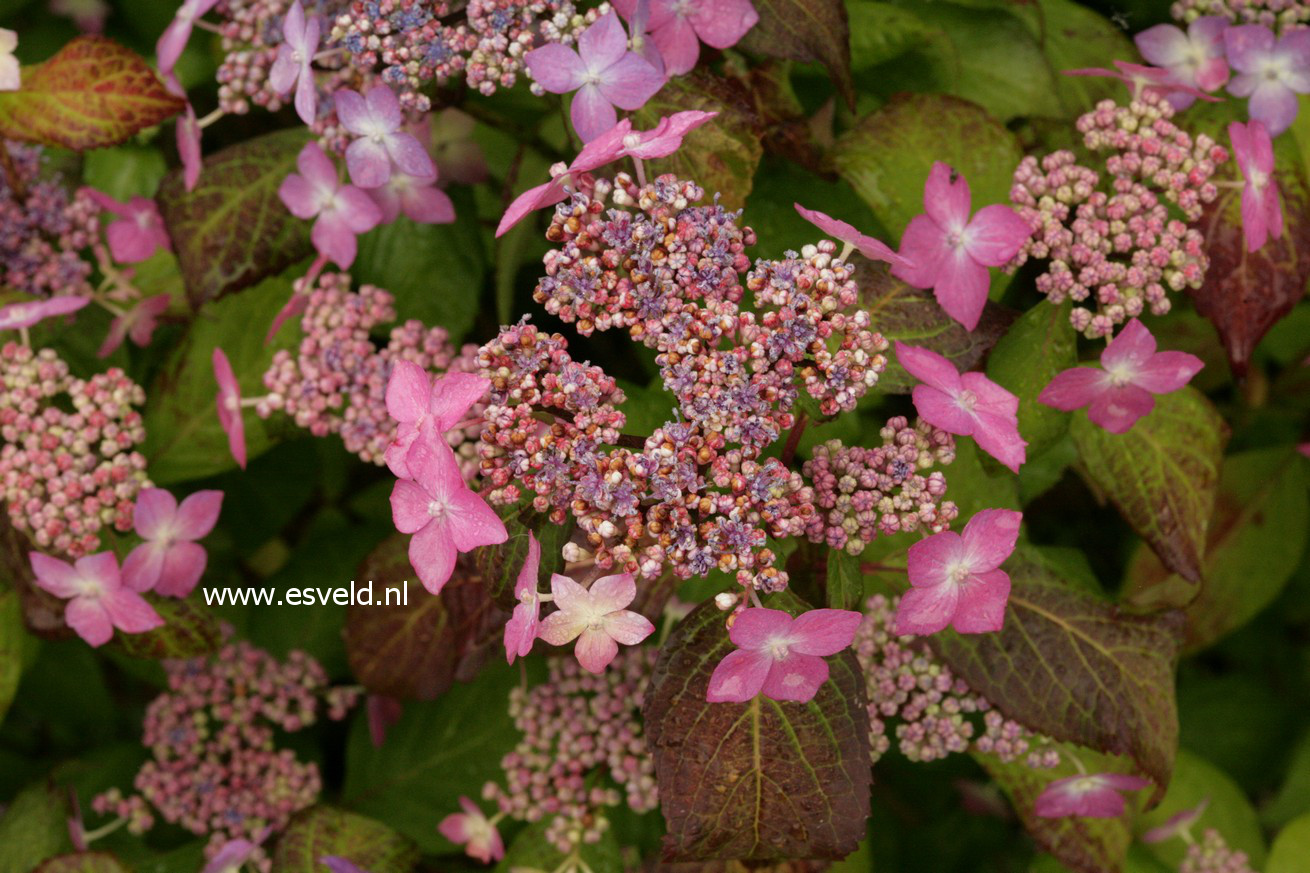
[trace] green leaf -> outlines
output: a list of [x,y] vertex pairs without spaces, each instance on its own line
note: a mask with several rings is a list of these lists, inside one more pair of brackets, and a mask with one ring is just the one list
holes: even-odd
[[1040,303],[1023,314],[992,349],[987,362],[988,377],[1019,397],[1018,419],[1020,435],[1029,442],[1026,451],[1029,458],[1039,455],[1066,434],[1069,419],[1066,414],[1038,402],[1038,395],[1057,373],[1076,364],[1076,335],[1069,323],[1070,301],[1058,306]]
[[829,548],[827,553],[826,591],[827,595],[827,605],[832,608],[852,610],[859,610],[864,599],[864,583],[861,568],[861,557],[851,555],[843,550]]
[[1209,523],[1201,573],[1205,581],[1198,588],[1167,570],[1154,554],[1142,548],[1134,557],[1127,574],[1125,599],[1140,607],[1186,606],[1187,624],[1186,646],[1190,649],[1204,648],[1247,622],[1276,599],[1298,565],[1310,527],[1310,503],[1307,499],[1305,471],[1290,449],[1266,449],[1230,456],[1223,461],[1214,513]]
[[1156,397],[1154,410],[1123,434],[1112,434],[1092,423],[1084,413],[1075,413],[1071,427],[1085,476],[1114,503],[1125,520],[1145,539],[1166,566],[1193,584],[1201,579],[1206,526],[1213,511],[1227,426],[1206,397],[1189,386],[1176,392]]
[[832,155],[839,172],[868,203],[884,227],[897,239],[912,218],[923,211],[923,189],[934,161],[945,161],[969,181],[974,210],[990,204],[1008,202],[1013,171],[1023,155],[1016,137],[979,106],[956,97],[937,94],[899,94],[885,106],[864,117],[837,141]]
[[957,503],[960,519],[967,519],[980,510],[992,508],[1021,509],[1016,477],[981,451],[973,440],[968,438],[957,438],[955,462],[940,468],[948,481],[945,499]]
[[853,69],[862,70],[896,59],[920,43],[930,28],[918,15],[889,3],[866,0],[855,0],[846,5],[850,28],[851,60]]
[[1039,733],[1109,753],[1127,755],[1163,789],[1169,782],[1178,735],[1173,669],[1179,645],[1177,615],[1142,617],[1122,614],[1114,605],[1057,576],[1053,568],[1022,552],[1004,565],[1013,582],[1003,629],[995,634],[962,635],[948,629],[929,638],[930,646],[976,691],[995,703],[1002,713]]
[[278,188],[285,177],[296,169],[296,158],[306,142],[306,132],[301,128],[261,136],[229,147],[208,157],[195,190],[186,192],[180,171],[175,171],[164,180],[157,200],[185,278],[189,297],[195,307],[233,291],[243,289],[298,262],[311,252],[309,239],[310,223],[293,217],[278,197]]
[[819,63],[826,68],[838,92],[852,109],[855,104],[855,90],[851,75],[851,51],[847,9],[842,0],[755,0],[754,5],[760,20],[741,40],[741,48],[777,58]]
[[[299,324],[285,325],[271,345],[263,344],[267,327],[292,294],[290,280],[276,276],[238,295],[204,305],[184,339],[174,351],[151,386],[145,420],[147,435],[145,448],[151,480],[162,486],[212,475],[236,467],[216,410],[217,383],[213,374],[212,351],[221,346],[230,361],[244,397],[265,394],[262,378],[276,350],[293,348],[299,343]],[[248,454],[252,459],[274,443],[274,430],[251,411],[243,413]]]
[[417,865],[419,854],[417,846],[410,840],[379,821],[329,806],[320,804],[298,812],[278,840],[272,856],[272,873],[322,873],[324,866],[319,860],[323,856],[343,857],[369,873],[407,873]]
[[0,725],[3,720],[16,693],[23,669],[23,653],[26,631],[24,627],[19,593],[12,588],[0,585]]
[[126,144],[115,147],[91,150],[85,154],[83,166],[83,182],[117,199],[125,201],[134,196],[153,197],[167,170],[163,155],[157,148],[132,144]]
[[[643,717],[656,770],[661,806],[668,829],[663,851],[668,860],[841,858],[858,848],[869,813],[869,733],[863,675],[851,650],[827,660],[832,674],[809,703],[779,702],[759,696],[746,703],[708,703],[705,697],[712,669],[734,648],[724,626],[724,614],[709,600],[694,610],[680,623],[662,649],[646,695]],[[768,605],[797,614],[806,607],[791,594],[773,596]]]
[[[560,869],[566,857],[547,839],[546,832],[550,823],[547,819],[530,824],[521,830],[508,847],[504,857],[494,869],[494,873],[515,873],[526,870],[538,870],[548,873]],[[582,843],[579,853],[580,858],[596,873],[624,869],[620,847],[614,829],[610,828],[602,832],[598,843]]]
[[541,545],[540,578],[548,580],[552,574],[563,570],[562,548],[573,533],[574,522],[571,516],[562,524],[554,524],[546,514],[534,512],[529,502],[496,508],[508,531],[508,539],[504,543],[476,548],[471,554],[474,564],[488,592],[499,606],[508,611],[518,602],[513,592],[520,571],[526,559],[530,533],[534,534]]
[[[1210,828],[1218,829],[1229,846],[1246,852],[1255,868],[1262,869],[1265,856],[1265,842],[1256,814],[1242,789],[1224,772],[1186,749],[1180,749],[1177,756],[1175,773],[1168,790],[1159,806],[1140,817],[1137,823],[1139,833],[1162,824],[1175,814],[1193,808],[1207,800],[1207,805],[1197,822],[1192,826],[1192,833],[1197,836]],[[1178,839],[1147,845],[1148,850],[1167,867],[1176,868],[1183,859],[1187,847]]]
[[66,148],[78,151],[122,143],[136,133],[153,126],[183,110],[186,101],[170,93],[144,59],[126,47],[100,36],[85,35],[75,37],[46,62],[23,69],[20,90],[0,92],[0,138]]
[[1295,817],[1310,808],[1310,731],[1302,735],[1291,752],[1290,760],[1285,771],[1285,777],[1277,793],[1269,803],[1262,807],[1261,818],[1266,827],[1273,828],[1285,825]]
[[67,854],[46,860],[34,869],[32,873],[128,873],[128,869],[124,866],[111,854],[104,852],[82,852],[73,854]]
[[212,611],[200,604],[199,595],[186,601],[147,593],[146,598],[166,623],[161,627],[139,634],[116,633],[113,639],[116,648],[134,657],[158,660],[163,659],[184,659],[213,653],[221,646],[222,638],[219,622]]
[[1265,873],[1310,873],[1310,813],[1306,813],[1292,821],[1279,832],[1270,851]]
[[0,816],[0,873],[29,873],[40,861],[74,849],[68,836],[67,819],[68,812],[65,792],[43,780],[27,787],[17,795]]
[[1122,89],[1118,82],[1109,78],[1063,75],[1066,70],[1108,66],[1111,59],[1136,59],[1136,49],[1121,28],[1094,11],[1072,0],[1039,0],[1044,26],[1043,48],[1053,73],[1055,89],[1066,115],[1070,116],[1091,110],[1100,99],[1120,98]]

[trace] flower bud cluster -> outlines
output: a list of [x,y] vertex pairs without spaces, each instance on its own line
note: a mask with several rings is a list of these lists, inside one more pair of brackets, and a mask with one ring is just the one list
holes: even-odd
[[1175,0],[1171,7],[1171,15],[1180,22],[1189,23],[1204,16],[1223,16],[1235,24],[1256,24],[1269,28],[1279,35],[1288,30],[1300,27],[1310,26],[1310,6],[1302,0]]
[[0,173],[0,283],[29,294],[44,297],[67,294],[88,295],[93,290],[88,282],[93,266],[79,254],[98,240],[100,208],[81,190],[71,194],[63,187],[58,176],[40,178],[42,149],[11,143],[0,143],[0,148],[6,148],[23,194],[22,200],[10,187],[6,173]]
[[1255,873],[1245,852],[1229,848],[1219,831],[1209,827],[1203,834],[1201,841],[1189,845],[1184,859],[1179,868],[1179,873]]

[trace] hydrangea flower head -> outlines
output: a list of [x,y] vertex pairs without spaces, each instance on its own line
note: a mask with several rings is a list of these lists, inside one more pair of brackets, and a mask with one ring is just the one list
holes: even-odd
[[1133,318],[1107,346],[1100,358],[1102,367],[1075,367],[1060,373],[1044,388],[1038,398],[1041,403],[1068,412],[1088,405],[1090,421],[1112,433],[1121,434],[1130,429],[1138,420],[1151,412],[1154,406],[1153,394],[1165,394],[1182,389],[1205,364],[1196,356],[1178,351],[1157,352],[1155,339],[1147,328]]
[[18,39],[16,32],[11,30],[0,28],[0,91],[15,91],[21,87],[21,70],[19,62],[13,53],[17,47]]
[[311,234],[311,239],[317,251],[344,269],[352,264],[357,253],[357,236],[377,226],[382,218],[382,211],[364,191],[353,185],[341,185],[336,167],[316,142],[309,142],[301,151],[297,160],[299,174],[289,174],[279,187],[279,197],[295,217],[305,219],[316,218]]
[[419,365],[400,359],[395,365],[387,384],[386,403],[388,415],[399,424],[396,437],[386,451],[386,462],[394,474],[402,478],[409,478],[406,463],[407,452],[427,426],[441,435],[465,419],[473,405],[485,396],[492,386],[488,379],[469,373],[452,371],[434,381]]
[[901,598],[895,618],[895,632],[899,635],[928,635],[951,626],[959,633],[982,633],[996,631],[1002,627],[1011,586],[1010,578],[1000,567],[1015,549],[1023,513],[1001,509],[990,509],[977,512],[961,532],[944,531],[921,540],[910,547],[907,558],[907,574],[912,587]]
[[195,22],[214,8],[219,0],[184,0],[173,20],[164,31],[157,43],[156,50],[160,73],[165,75],[172,72],[191,35]]
[[280,95],[284,96],[294,88],[296,92],[294,100],[297,113],[303,122],[311,125],[315,122],[317,114],[317,94],[312,67],[313,58],[319,44],[321,24],[317,16],[311,16],[307,19],[300,1],[294,1],[282,22],[283,42],[278,46],[277,55],[269,73],[269,85]]
[[1244,236],[1248,251],[1254,252],[1263,247],[1270,237],[1281,238],[1283,230],[1283,217],[1278,186],[1273,177],[1275,161],[1270,134],[1262,122],[1254,120],[1247,125],[1235,121],[1229,125],[1228,130],[1235,158],[1245,181],[1241,206]]
[[540,595],[538,589],[538,576],[540,567],[541,547],[534,534],[530,532],[526,559],[517,577],[514,594],[518,601],[504,630],[504,645],[508,662],[512,664],[516,657],[524,657],[529,654],[538,635],[540,604]]
[[[679,75],[690,71],[697,63],[700,42],[721,49],[734,45],[758,22],[759,17],[750,0],[650,0],[647,25],[669,75]],[[630,21],[638,11],[640,0],[617,0],[613,5]]]
[[903,259],[888,246],[875,238],[860,233],[854,226],[820,212],[804,208],[798,203],[793,203],[794,207],[801,216],[833,238],[858,251],[867,258],[886,262],[894,265],[905,263]]
[[37,301],[27,301],[0,307],[0,330],[28,328],[47,318],[64,315],[80,310],[90,302],[89,296],[65,295]]
[[483,863],[492,863],[504,857],[505,849],[501,836],[495,826],[467,796],[461,796],[458,801],[464,812],[450,814],[443,819],[438,826],[439,832],[450,841],[464,846],[466,854]]
[[[1229,79],[1229,68],[1225,56],[1224,32],[1229,26],[1228,20],[1221,16],[1207,16],[1191,21],[1186,32],[1174,25],[1160,23],[1137,34],[1134,39],[1144,58],[1150,63],[1169,71],[1179,83],[1207,92],[1221,88]],[[1196,99],[1192,94],[1176,90],[1166,97],[1178,111],[1189,107]]]
[[152,487],[140,492],[134,510],[134,527],[144,542],[133,549],[123,563],[122,573],[126,586],[137,592],[152,590],[167,596],[186,597],[203,575],[207,560],[206,550],[195,541],[208,535],[216,523],[221,510],[223,491],[203,490],[189,495],[180,505],[170,492]]
[[988,268],[1001,266],[1014,257],[1032,234],[1031,226],[1007,205],[988,205],[971,217],[971,194],[967,181],[947,164],[936,161],[926,183],[924,196],[925,212],[912,220],[902,237],[899,255],[906,261],[893,267],[892,273],[915,287],[933,290],[940,305],[954,319],[971,331],[976,327],[987,298],[990,281]]
[[739,648],[723,658],[711,676],[707,691],[708,702],[746,702],[760,694],[774,700],[803,702],[811,700],[829,676],[829,667],[824,657],[834,655],[850,646],[862,619],[860,612],[835,609],[814,609],[795,617],[784,611],[760,607],[746,609],[737,615],[729,631],[729,638]]
[[420,178],[435,178],[436,170],[431,158],[415,136],[403,130],[404,118],[399,100],[393,90],[383,83],[371,87],[364,96],[345,88],[335,93],[336,110],[342,126],[356,137],[346,149],[346,161],[352,182],[361,188],[377,188],[387,183],[393,173],[393,165],[401,171]]
[[540,623],[539,636],[551,645],[562,646],[576,639],[575,654],[580,665],[591,673],[601,674],[618,653],[618,644],[637,645],[654,631],[654,626],[643,616],[626,608],[636,596],[635,580],[631,573],[599,577],[586,589],[568,576],[553,573],[551,581],[552,595],[557,609]]
[[1127,774],[1113,773],[1079,775],[1056,780],[1048,784],[1036,801],[1034,811],[1037,816],[1044,818],[1084,817],[1091,818],[1117,818],[1125,812],[1125,798],[1121,792],[1140,790],[1153,784],[1148,779]]
[[240,389],[230,362],[223,350],[216,347],[212,355],[212,363],[216,380],[219,388],[216,401],[218,415],[221,426],[228,438],[231,453],[241,468],[246,469],[247,455]]
[[163,621],[155,611],[141,596],[124,585],[116,558],[112,552],[104,552],[80,558],[72,565],[38,552],[32,552],[29,556],[38,587],[67,601],[64,618],[67,625],[94,648],[108,642],[116,628],[128,633],[140,633],[162,626]]
[[1310,93],[1310,28],[1290,29],[1277,39],[1271,30],[1260,25],[1241,25],[1228,28],[1224,33],[1228,61],[1236,72],[1228,85],[1228,91],[1238,97],[1249,97],[1249,114],[1252,119],[1263,122],[1271,136],[1278,136],[1292,124],[1298,112],[1298,94]]

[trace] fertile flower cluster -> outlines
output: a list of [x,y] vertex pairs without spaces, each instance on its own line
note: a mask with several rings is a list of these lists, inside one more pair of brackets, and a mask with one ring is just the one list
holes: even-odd
[[[648,753],[639,714],[656,653],[653,649],[632,647],[622,650],[604,674],[585,672],[573,658],[551,658],[549,680],[530,689],[515,688],[510,695],[510,713],[524,738],[502,761],[506,784],[487,783],[483,797],[496,801],[501,812],[517,820],[535,822],[550,817],[546,836],[561,852],[568,853],[581,843],[595,843],[610,824],[601,811],[624,802],[636,813],[646,813],[658,805],[653,762]],[[596,774],[608,775],[619,787],[596,784]]]
[[[1013,270],[1031,258],[1049,260],[1046,271],[1037,278],[1037,288],[1056,304],[1071,297],[1078,305],[1072,311],[1071,324],[1090,338],[1111,336],[1118,325],[1145,312],[1162,315],[1171,308],[1167,292],[1200,287],[1209,264],[1200,232],[1190,226],[1219,192],[1211,178],[1229,154],[1204,133],[1194,138],[1171,121],[1175,110],[1165,99],[1146,91],[1124,108],[1107,99],[1078,120],[1077,126],[1091,152],[1107,152],[1105,188],[1097,171],[1078,165],[1072,152],[1060,150],[1041,159],[1026,156],[1016,170],[1010,198],[1035,232],[1008,267]],[[1187,221],[1169,218],[1170,202],[1182,212]]]
[[1250,24],[1261,25],[1281,33],[1299,27],[1310,26],[1310,7],[1301,0],[1176,0],[1171,7],[1171,16],[1185,24],[1207,16],[1221,16],[1233,23],[1241,25]]
[[[391,329],[386,347],[378,349],[370,335],[375,327],[397,320],[391,293],[367,284],[352,293],[348,274],[321,275],[307,295],[307,307],[301,319],[303,335],[297,351],[279,350],[262,380],[269,393],[256,404],[257,415],[266,419],[279,410],[316,436],[340,435],[347,449],[369,463],[383,465],[385,449],[396,436],[396,425],[388,416],[385,399],[387,383],[396,360],[408,360],[427,370],[465,372],[474,369],[474,347],[470,345],[457,354],[444,327],[427,328],[413,318]],[[475,442],[479,433],[477,425],[467,425],[446,434],[461,460],[461,467],[469,479],[476,473]]]
[[1179,873],[1255,873],[1245,852],[1229,848],[1219,831],[1209,827],[1203,834],[1201,841],[1189,844],[1185,858],[1179,868]]
[[[897,636],[893,629],[899,599],[875,595],[866,603],[865,618],[855,636],[854,649],[866,675],[874,762],[891,748],[886,722],[893,718],[901,720],[895,730],[899,750],[912,761],[931,761],[973,749],[993,756],[1006,763],[1021,760],[1034,770],[1058,766],[1061,756],[1050,740],[1001,715],[985,697],[974,692],[942,662],[922,640],[912,636]],[[976,736],[977,726],[968,715],[983,713],[983,733]]]
[[139,490],[148,486],[145,457],[133,449],[146,437],[141,414],[134,408],[145,401],[144,391],[116,367],[85,380],[71,376],[67,365],[50,348],[35,352],[26,346],[11,342],[0,348],[0,487],[11,524],[30,535],[37,547],[46,552],[76,558],[92,553],[100,543],[99,532],[108,525],[125,532],[133,527],[133,507]]
[[[317,765],[298,761],[292,751],[275,747],[274,730],[297,731],[316,723],[322,709],[333,720],[343,719],[359,695],[356,689],[329,688],[327,675],[317,661],[301,651],[292,651],[284,663],[243,641],[227,645],[213,657],[164,662],[170,688],[147,706],[142,742],[153,754],[133,780],[138,795],[126,797],[115,788],[92,801],[95,812],[127,818],[134,833],[142,833],[155,823],[142,800],[153,806],[164,819],[199,835],[210,835],[205,854],[212,857],[226,841],[237,839],[261,840],[265,829],[282,830],[295,812],[314,803],[322,785]],[[266,871],[268,860],[257,854],[255,864]]]
[[891,535],[904,531],[924,530],[936,533],[947,529],[959,513],[953,501],[941,501],[948,485],[942,471],[923,472],[936,464],[948,464],[954,460],[954,439],[947,433],[920,420],[912,427],[905,417],[894,417],[879,431],[884,444],[875,448],[845,447],[840,440],[831,440],[815,447],[811,459],[804,464],[803,472],[813,484],[813,499],[816,510],[809,518],[805,532],[809,539],[858,556],[877,535]]
[[15,177],[12,181],[24,190],[15,193],[7,173],[0,173],[0,283],[29,294],[46,297],[58,294],[83,295],[90,293],[89,277],[93,266],[79,254],[98,240],[100,207],[82,190],[70,196],[57,176],[40,178],[42,149],[10,143],[0,143],[7,151]]

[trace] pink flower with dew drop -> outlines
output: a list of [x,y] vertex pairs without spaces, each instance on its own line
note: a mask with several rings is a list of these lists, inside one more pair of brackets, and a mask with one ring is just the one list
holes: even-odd
[[1271,30],[1260,25],[1241,25],[1227,28],[1224,37],[1228,60],[1235,73],[1228,85],[1228,92],[1239,97],[1249,97],[1249,118],[1263,122],[1271,136],[1277,136],[1290,127],[1298,112],[1298,94],[1310,94],[1310,28],[1289,29],[1277,40]]
[[481,546],[502,543],[509,537],[505,526],[492,508],[465,484],[457,461],[450,447],[435,433],[421,433],[406,454],[407,478],[396,481],[390,499],[394,523],[398,530],[411,536],[408,552],[410,561],[426,589],[433,594],[439,593],[454,571],[457,554]]
[[1198,99],[1210,102],[1220,102],[1220,100],[1179,80],[1173,71],[1158,67],[1147,66],[1119,60],[1113,60],[1114,69],[1098,68],[1071,69],[1062,71],[1064,75],[1114,78],[1125,84],[1131,98],[1135,98],[1146,92],[1156,94],[1172,103],[1178,98],[1185,96],[1194,101]]
[[83,188],[88,196],[103,209],[119,217],[110,223],[105,232],[111,255],[119,264],[136,263],[149,259],[159,248],[171,252],[171,242],[155,202],[149,198],[135,196],[126,204],[92,188]]
[[179,504],[172,494],[162,488],[141,490],[134,508],[134,529],[145,541],[133,549],[123,563],[122,574],[126,586],[137,592],[152,590],[166,596],[185,597],[192,591],[204,572],[207,562],[206,550],[196,542],[209,534],[216,523],[222,506],[223,492],[215,490],[202,490],[189,495]]
[[344,269],[352,264],[357,253],[357,236],[377,226],[382,218],[382,211],[364,191],[352,185],[341,185],[336,167],[316,142],[310,142],[301,151],[296,161],[300,174],[290,174],[279,187],[280,199],[296,217],[306,220],[316,218],[311,234],[311,239],[317,251]]
[[1179,811],[1168,818],[1165,822],[1142,833],[1139,838],[1143,843],[1152,844],[1163,842],[1185,833],[1198,821],[1208,807],[1210,798],[1204,798],[1198,805]]
[[538,589],[538,579],[541,555],[541,547],[533,532],[528,532],[529,540],[526,558],[516,580],[515,595],[519,602],[515,605],[511,616],[504,629],[504,644],[508,663],[513,663],[516,657],[525,657],[530,653],[538,634],[540,605],[541,601]]
[[1001,509],[987,509],[974,514],[961,533],[944,531],[921,540],[910,547],[907,557],[907,574],[912,588],[901,597],[895,618],[895,632],[899,635],[928,635],[951,626],[959,633],[984,633],[1001,630],[1011,586],[1010,578],[1000,567],[1015,549],[1023,513]]
[[947,359],[928,349],[911,346],[897,341],[895,347],[897,360],[914,377],[923,383],[913,389],[912,397],[916,409],[923,420],[952,434],[973,437],[978,446],[1016,473],[1026,458],[1026,443],[1019,434],[1017,417],[1018,397],[978,372],[959,373]]
[[185,0],[157,42],[156,49],[159,70],[162,75],[170,74],[190,38],[195,22],[214,8],[219,0]]
[[944,162],[935,162],[925,186],[924,202],[926,214],[914,217],[902,237],[899,254],[906,261],[893,267],[892,273],[915,287],[933,290],[938,301],[947,314],[971,331],[976,327],[987,299],[990,282],[989,267],[999,267],[1011,260],[1032,234],[1032,227],[1009,206],[997,204],[984,207],[971,217],[971,195],[967,181]]
[[140,595],[123,584],[117,560],[112,552],[104,552],[80,558],[73,565],[37,552],[31,552],[29,556],[38,587],[67,601],[64,617],[66,624],[94,648],[110,640],[115,628],[128,633],[141,633],[162,626],[164,622],[155,611]]
[[383,223],[391,223],[402,213],[413,221],[428,224],[441,224],[453,222],[455,218],[454,205],[449,196],[435,185],[435,177],[416,177],[404,172],[393,172],[389,180],[380,187],[365,189],[366,193],[380,209]]
[[269,72],[269,84],[276,93],[283,97],[295,88],[294,104],[298,115],[305,124],[312,125],[317,118],[317,97],[312,62],[319,44],[321,24],[317,16],[306,17],[300,0],[295,0],[287,12],[282,24],[283,41],[278,47],[276,58]]
[[399,100],[390,87],[379,83],[363,95],[345,88],[335,93],[336,111],[343,127],[356,137],[346,149],[346,161],[352,182],[361,188],[378,188],[391,178],[393,166],[410,175],[422,178],[435,178],[436,168],[426,150],[414,135],[403,130],[404,118]]
[[228,438],[231,454],[243,470],[246,466],[247,456],[240,389],[230,362],[225,353],[219,348],[215,348],[212,357],[212,363],[216,380],[219,388],[216,401],[218,415],[221,426]]
[[1048,784],[1036,801],[1034,811],[1038,817],[1049,818],[1081,817],[1090,818],[1117,818],[1125,812],[1125,798],[1121,792],[1134,791],[1149,787],[1152,783],[1148,779],[1127,774],[1113,773],[1079,775],[1056,780]]
[[[1228,81],[1230,71],[1225,56],[1224,33],[1231,23],[1223,16],[1205,16],[1191,22],[1186,32],[1172,24],[1159,24],[1140,32],[1133,39],[1147,62],[1169,71],[1177,82],[1207,92],[1217,90]],[[1182,110],[1192,105],[1196,98],[1187,92],[1177,91],[1165,96],[1176,110]]]
[[829,676],[829,667],[824,657],[834,655],[850,646],[863,617],[859,612],[835,609],[814,609],[795,617],[781,610],[756,607],[738,613],[729,630],[729,638],[739,648],[726,656],[715,668],[709,681],[706,698],[710,702],[746,702],[761,694],[773,700],[803,702],[811,700]]
[[464,812],[450,814],[443,819],[438,826],[438,831],[451,842],[465,846],[466,854],[483,863],[491,863],[504,857],[505,851],[502,839],[492,820],[487,818],[477,806],[467,796],[461,796],[458,801]]
[[[734,45],[758,22],[759,17],[750,0],[650,0],[648,27],[662,58],[668,75],[679,75],[689,71],[696,65],[701,41],[719,50]],[[613,5],[629,21],[638,13],[641,0],[617,0]]]
[[0,307],[0,330],[28,328],[47,318],[70,314],[84,308],[90,301],[89,297],[68,295],[55,297],[45,300],[22,302]]
[[549,43],[525,54],[524,62],[536,83],[548,92],[562,94],[576,91],[571,105],[571,117],[574,128],[584,142],[593,140],[612,129],[617,121],[615,106],[631,112],[640,108],[664,85],[665,77],[639,55],[628,50],[628,40],[618,15],[612,12],[603,16],[585,30],[578,39],[576,50],[560,43]]
[[1171,393],[1184,387],[1204,365],[1199,357],[1179,351],[1156,352],[1156,340],[1139,320],[1133,318],[1107,346],[1100,357],[1102,367],[1078,366],[1057,374],[1037,397],[1041,403],[1067,412],[1088,406],[1091,421],[1111,433],[1122,434],[1154,409],[1154,395]]
[[1245,181],[1241,206],[1244,236],[1248,251],[1254,252],[1262,248],[1271,236],[1276,239],[1281,238],[1283,230],[1283,216],[1278,185],[1273,177],[1275,161],[1271,138],[1264,124],[1258,120],[1245,125],[1239,122],[1232,122],[1228,128],[1235,158]]
[[618,653],[618,645],[637,645],[654,631],[654,626],[643,616],[626,608],[637,595],[633,574],[601,576],[586,589],[568,576],[553,574],[551,580],[553,601],[558,609],[540,622],[539,637],[551,645],[562,646],[576,639],[575,654],[580,665],[590,673],[601,674]]
[[417,438],[429,428],[443,435],[465,419],[473,405],[483,398],[491,388],[490,380],[464,371],[448,373],[434,381],[423,368],[408,360],[397,360],[389,378],[385,397],[388,414],[398,425],[395,440],[387,447],[385,459],[390,470],[400,478],[410,478],[405,457]]
[[793,203],[794,207],[801,216],[833,238],[843,243],[845,248],[840,256],[840,260],[846,260],[848,251],[853,248],[869,259],[886,262],[894,265],[904,263],[904,259],[885,244],[875,238],[860,233],[854,226],[820,212],[804,208],[798,203]]
[[13,53],[18,46],[18,39],[16,31],[0,28],[0,91],[17,91],[21,86],[21,67]]
[[133,343],[140,347],[146,347],[150,342],[159,319],[167,310],[171,304],[171,295],[165,293],[146,298],[140,301],[124,314],[117,316],[112,320],[107,336],[97,353],[99,357],[106,357],[118,348],[126,338],[130,337]]

